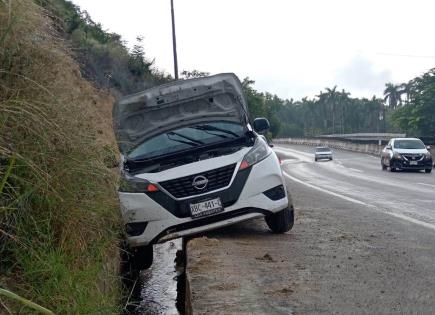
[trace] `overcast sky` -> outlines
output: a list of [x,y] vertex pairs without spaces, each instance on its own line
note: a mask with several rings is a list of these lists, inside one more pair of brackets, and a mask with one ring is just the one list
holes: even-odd
[[[283,98],[299,99],[305,96],[314,97],[322,88],[336,86],[350,91],[353,96],[381,96],[386,82],[401,83],[409,80],[435,66],[435,48],[433,16],[435,11],[435,1],[411,0],[297,0],[175,0],[179,71],[196,69],[213,73],[234,72],[241,78],[248,76],[256,82],[255,87],[259,90],[274,93]],[[72,0],[76,5],[89,12],[94,21],[101,23],[106,30],[120,34],[132,47],[138,34],[144,36],[144,46],[148,59],[154,59],[158,69],[173,73],[170,9],[170,0]]]

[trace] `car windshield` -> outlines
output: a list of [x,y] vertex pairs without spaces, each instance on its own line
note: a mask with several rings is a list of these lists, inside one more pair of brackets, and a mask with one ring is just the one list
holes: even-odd
[[316,152],[329,152],[330,150],[330,149],[326,147],[322,147],[320,148],[316,148]]
[[394,148],[399,149],[425,149],[425,146],[421,140],[414,139],[412,140],[398,140],[394,141]]
[[208,123],[203,123],[181,128],[175,129],[159,135],[147,140],[131,151],[128,155],[128,159],[147,159],[173,153],[191,148],[212,144],[230,139],[234,139],[243,136],[244,132],[244,128],[239,124],[227,122],[212,122]]

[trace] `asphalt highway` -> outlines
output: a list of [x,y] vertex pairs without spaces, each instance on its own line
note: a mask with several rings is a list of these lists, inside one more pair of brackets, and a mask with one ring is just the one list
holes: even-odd
[[281,158],[284,175],[296,209],[296,219],[293,231],[280,235],[271,234],[262,219],[242,223],[206,234],[206,238],[194,239],[187,244],[187,272],[191,295],[191,306],[194,313],[245,314],[304,314],[308,313],[343,314],[382,314],[401,313],[430,314],[435,310],[435,173],[427,174],[423,172],[401,172],[393,173],[381,170],[380,158],[364,154],[334,150],[334,161],[314,162],[313,147],[280,145],[275,147],[275,151]]
[[282,154],[284,174],[291,181],[296,182],[310,189],[316,190],[325,194],[332,198],[336,198],[362,205],[418,225],[435,230],[435,173],[427,174],[422,171],[407,171],[397,172],[381,171],[380,158],[365,154],[336,150],[333,161],[326,160],[315,162],[313,158],[314,148],[305,146],[282,146],[275,149],[278,154]]

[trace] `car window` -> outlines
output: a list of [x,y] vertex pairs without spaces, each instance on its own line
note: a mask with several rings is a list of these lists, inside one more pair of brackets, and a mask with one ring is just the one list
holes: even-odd
[[425,146],[421,140],[413,139],[407,139],[405,140],[395,140],[394,144],[394,148],[399,149],[425,149]]
[[236,123],[224,122],[212,122],[210,123],[203,123],[172,130],[154,137],[144,142],[131,151],[127,156],[131,159],[139,158],[143,159],[150,158],[172,153],[190,148],[192,147],[211,144],[231,138],[236,138],[244,135],[244,127]]
[[321,147],[323,148],[316,148],[316,152],[329,152],[330,150],[330,149],[326,147]]

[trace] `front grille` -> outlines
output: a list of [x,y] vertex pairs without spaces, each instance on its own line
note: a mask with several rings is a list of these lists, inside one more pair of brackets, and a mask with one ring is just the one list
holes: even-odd
[[424,154],[401,154],[404,158],[410,161],[418,161],[422,160],[424,156],[422,155]]
[[[163,187],[163,188],[176,198],[180,198],[192,196],[212,191],[228,186],[231,180],[236,164],[230,165],[208,171],[171,180],[158,183]],[[202,189],[198,189],[193,186],[193,179],[198,176],[204,176],[208,181],[206,187]]]

